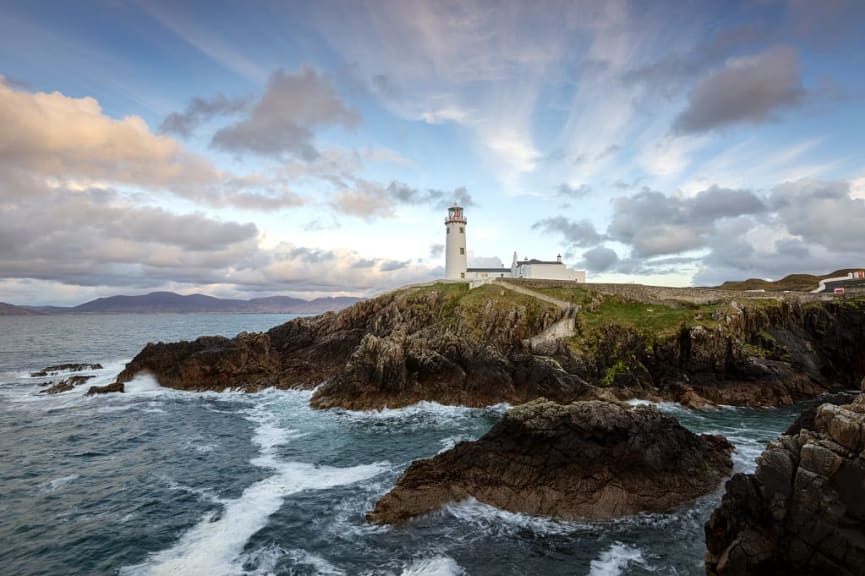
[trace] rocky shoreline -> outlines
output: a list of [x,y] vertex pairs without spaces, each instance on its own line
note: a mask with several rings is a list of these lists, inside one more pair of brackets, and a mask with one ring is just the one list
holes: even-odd
[[705,528],[707,546],[706,573],[711,576],[775,574],[835,574],[843,576],[861,575],[865,570],[865,393],[846,405],[826,403],[819,406],[812,417],[803,419],[794,435],[785,434],[770,444],[758,459],[757,471],[753,474],[737,474],[728,481],[721,505],[714,511]]
[[[678,402],[695,408],[714,403],[745,406],[779,406],[818,396],[835,388],[856,388],[865,374],[865,356],[859,350],[865,335],[865,300],[837,301],[802,301],[792,298],[736,300],[716,290],[717,298],[699,304],[683,299],[640,301],[594,291],[531,283],[538,298],[512,292],[494,284],[469,291],[467,285],[444,283],[395,291],[354,305],[340,312],[296,319],[261,334],[243,333],[234,338],[203,337],[191,342],[148,344],[116,379],[123,384],[142,372],[152,373],[162,386],[188,390],[316,388],[311,404],[318,408],[377,409],[426,401],[478,407],[501,402],[519,404],[542,396],[563,403],[584,399],[641,399]],[[537,344],[537,337],[569,315],[573,315],[573,333]],[[541,299],[552,293],[570,298],[571,308],[563,309]]]
[[[466,284],[446,283],[403,289],[315,318],[299,318],[260,334],[241,333],[235,338],[203,337],[191,342],[148,344],[126,367],[113,385],[89,392],[123,391],[123,385],[141,373],[151,373],[161,385],[186,390],[315,388],[310,404],[316,408],[377,409],[426,401],[477,407],[504,402],[516,405],[486,436],[412,465],[367,516],[374,523],[400,523],[450,502],[472,498],[510,511],[564,518],[604,519],[644,512],[665,512],[715,490],[731,470],[730,445],[724,438],[694,435],[654,408],[630,408],[620,400],[674,401],[697,409],[711,404],[782,407],[838,389],[865,387],[865,299],[830,300],[721,294],[703,289],[695,300],[670,288],[662,292],[586,288],[533,282],[520,287],[517,294],[495,283],[469,291]],[[865,491],[865,400],[847,395],[831,399],[846,406],[826,404],[804,412],[799,422],[762,454],[755,475],[736,474],[727,484],[723,502],[706,525],[708,575],[797,572],[796,566],[807,566],[807,573],[857,574],[865,561],[862,496]]]

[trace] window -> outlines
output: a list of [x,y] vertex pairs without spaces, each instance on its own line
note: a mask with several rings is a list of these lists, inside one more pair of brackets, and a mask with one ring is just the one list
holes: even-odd
[[465,253],[465,248],[461,247],[460,250],[460,255],[464,255]]
[[450,227],[446,228],[447,235],[448,234],[450,233],[450,228],[448,228]]
[[462,279],[466,278],[465,277],[465,273],[460,273],[461,280]]
[[460,227],[459,230],[459,231],[462,235],[464,232],[464,227]]

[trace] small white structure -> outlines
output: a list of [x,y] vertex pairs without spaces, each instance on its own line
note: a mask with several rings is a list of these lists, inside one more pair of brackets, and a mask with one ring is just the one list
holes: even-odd
[[446,231],[445,270],[445,278],[449,280],[490,280],[496,278],[517,278],[559,280],[582,282],[586,281],[585,271],[570,269],[565,266],[559,254],[554,262],[525,258],[521,262],[514,251],[511,267],[467,267],[466,242],[466,230],[467,220],[462,207],[455,205],[448,209],[448,216],[445,220]]

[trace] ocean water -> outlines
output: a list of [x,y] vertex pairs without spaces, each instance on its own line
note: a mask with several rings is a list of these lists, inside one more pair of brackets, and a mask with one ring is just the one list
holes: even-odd
[[[158,574],[201,575],[554,575],[703,574],[703,524],[720,498],[720,491],[670,514],[641,515],[609,522],[562,522],[500,511],[477,502],[459,503],[400,527],[371,526],[363,518],[412,460],[427,457],[486,432],[508,407],[472,409],[426,403],[402,409],[365,412],[310,410],[308,391],[192,393],[164,389],[145,376],[128,383],[126,394],[83,396],[89,385],[108,383],[147,341],[170,341],[212,334],[231,336],[241,331],[260,331],[290,319],[287,315],[124,315],[0,317],[0,573],[13,575],[121,574],[125,576]],[[755,456],[795,418],[795,409],[721,409],[694,411],[674,405],[661,405],[693,431],[725,434],[736,446],[736,470],[753,470]],[[105,369],[92,371],[93,380],[69,392],[52,396],[38,394],[44,378],[30,378],[29,372],[63,362],[100,362]]]

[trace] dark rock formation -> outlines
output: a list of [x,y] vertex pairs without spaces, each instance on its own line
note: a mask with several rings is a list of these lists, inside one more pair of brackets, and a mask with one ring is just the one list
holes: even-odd
[[645,314],[687,311],[661,332],[644,328],[632,313],[634,302],[597,295],[574,318],[578,336],[545,343],[542,356],[527,343],[570,313],[549,303],[490,284],[469,292],[465,283],[407,288],[362,302],[340,312],[294,320],[260,334],[241,334],[234,338],[206,337],[190,342],[148,344],[116,379],[124,383],[140,372],[151,372],[163,386],[191,390],[287,388],[317,388],[311,403],[320,408],[372,409],[401,406],[424,400],[475,406],[501,402],[520,403],[542,396],[562,402],[594,398],[670,400],[697,407],[709,404],[786,405],[838,388],[856,387],[865,373],[865,301],[812,302],[755,300],[741,304],[724,299],[701,311],[676,304]]
[[40,391],[40,394],[47,394],[51,395],[68,391],[90,380],[94,376],[88,375],[75,375],[56,383],[48,382],[43,385],[51,385],[47,389]]
[[562,362],[563,366],[591,383],[602,383],[620,398],[640,397],[657,400],[672,400],[698,408],[707,403],[737,405],[766,406],[788,405],[839,388],[856,388],[865,370],[865,301],[837,301],[804,303],[784,301],[731,303],[726,310],[721,309],[692,325],[683,325],[676,337],[662,337],[631,327],[609,324],[596,329],[589,337],[592,344],[590,352]]
[[799,415],[788,427],[783,434],[789,436],[794,436],[799,433],[802,429],[815,430],[815,420],[819,407],[824,404],[843,405],[853,403],[856,399],[859,393],[851,391],[845,391],[832,394],[824,394],[803,404],[803,408]]
[[47,367],[39,371],[31,373],[31,377],[41,377],[54,376],[61,372],[78,372],[88,370],[102,369],[103,365],[96,363],[91,364],[81,363],[67,363]]
[[645,511],[658,512],[669,510],[715,489],[732,468],[731,445],[723,437],[692,434],[671,417],[652,407],[632,408],[623,404],[593,401],[564,405],[544,400],[537,400],[512,409],[486,435],[474,442],[464,442],[432,459],[413,462],[389,493],[379,500],[367,519],[377,523],[397,523],[433,510],[446,503],[472,498],[510,511],[564,518],[606,519]]
[[506,401],[518,403],[543,395],[567,402],[587,394],[583,379],[564,370],[555,361],[524,353],[521,341],[540,332],[560,318],[563,313],[554,306],[523,296],[503,295],[491,287],[474,291],[469,299],[466,286],[452,284],[390,293],[355,305],[339,313],[297,319],[260,334],[240,334],[236,338],[204,337],[191,342],[148,344],[118,377],[117,382],[126,382],[142,371],[152,373],[163,386],[191,390],[221,390],[235,387],[253,391],[268,387],[289,388],[310,388],[321,384],[311,403],[317,407],[342,407],[360,409],[401,406],[424,400],[475,406],[481,406]]
[[848,576],[865,574],[865,395],[861,395],[850,405],[823,404],[818,409],[811,429],[803,428],[794,436],[783,436],[770,444],[760,457],[755,474],[737,474],[729,481],[720,507],[714,511],[705,528],[707,546],[706,571],[708,575],[825,574]]
[[125,387],[123,383],[115,382],[110,384],[102,386],[91,386],[85,395],[90,396],[100,394],[123,392],[125,391]]

